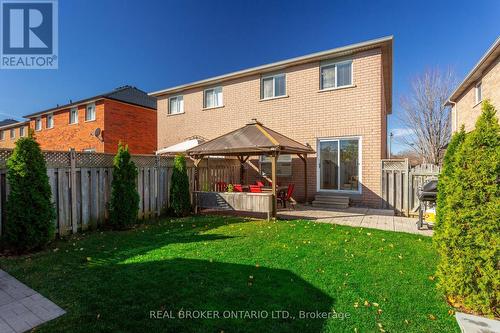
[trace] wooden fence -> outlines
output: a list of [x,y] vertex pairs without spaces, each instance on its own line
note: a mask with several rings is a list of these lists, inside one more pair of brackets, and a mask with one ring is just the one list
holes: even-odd
[[440,171],[440,167],[432,164],[424,164],[409,168],[408,159],[384,159],[381,166],[382,170],[382,207],[388,209],[394,209],[397,214],[409,216],[416,213],[419,205],[418,192],[424,183],[431,179],[436,179],[439,175]]
[[[51,199],[57,212],[56,231],[61,235],[72,233],[105,223],[108,217],[108,205],[110,198],[113,175],[113,154],[74,152],[46,151],[44,154],[47,166],[47,172],[52,193]],[[147,219],[157,217],[169,204],[169,191],[173,165],[173,158],[148,155],[133,155],[132,160],[138,168],[137,189],[140,196],[139,219]],[[215,190],[217,182],[235,183],[240,179],[240,164],[237,160],[227,159],[211,159],[202,161],[198,167],[198,177],[200,185],[204,190]],[[5,205],[9,192],[9,186],[6,176],[7,172],[6,162],[13,151],[8,149],[0,149],[0,233],[5,219]],[[188,174],[190,181],[190,192],[194,191],[195,168],[191,160],[187,160]]]

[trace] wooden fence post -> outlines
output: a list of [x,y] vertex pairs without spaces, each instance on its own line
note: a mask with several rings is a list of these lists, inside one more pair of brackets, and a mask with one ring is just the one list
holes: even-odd
[[70,176],[71,198],[71,213],[72,233],[76,233],[78,229],[77,204],[76,179],[76,153],[74,148],[71,148],[69,153],[70,157]]

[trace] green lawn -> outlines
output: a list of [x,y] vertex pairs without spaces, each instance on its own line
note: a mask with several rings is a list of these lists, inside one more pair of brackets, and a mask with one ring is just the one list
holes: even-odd
[[[57,242],[47,251],[23,258],[0,258],[1,267],[66,310],[67,314],[40,327],[39,332],[338,332],[443,332],[458,332],[454,317],[448,313],[450,308],[436,290],[432,276],[437,259],[430,238],[407,234],[338,226],[307,221],[285,221],[271,222],[219,217],[196,217],[176,220],[163,220],[159,225],[150,225],[123,232],[96,232]],[[230,311],[261,311],[253,315],[268,315],[268,319],[150,319],[150,311],[172,311],[175,316],[181,310],[216,310],[222,318]],[[329,319],[299,319],[300,311],[318,311],[334,313]]]

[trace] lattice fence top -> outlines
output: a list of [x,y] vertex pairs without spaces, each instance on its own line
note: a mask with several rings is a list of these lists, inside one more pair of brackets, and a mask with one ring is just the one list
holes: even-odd
[[75,155],[76,163],[76,167],[83,167],[87,168],[96,167],[113,167],[113,161],[114,155],[101,153],[97,153],[77,152]]
[[44,151],[43,154],[45,158],[46,164],[48,168],[57,168],[70,167],[70,153],[68,152],[60,152]]
[[408,165],[406,160],[382,160],[382,169],[385,170],[407,170],[408,166],[406,165]]

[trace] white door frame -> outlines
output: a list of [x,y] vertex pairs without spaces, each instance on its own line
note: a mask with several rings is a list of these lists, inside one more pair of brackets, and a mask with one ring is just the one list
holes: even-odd
[[[362,192],[362,141],[362,136],[346,136],[344,137],[335,137],[317,138],[316,150],[317,154],[316,171],[316,188],[317,192],[339,193],[352,194],[361,194]],[[359,178],[357,191],[349,190],[342,190],[338,189],[334,190],[330,189],[321,189],[320,175],[320,163],[321,159],[320,154],[321,154],[320,145],[321,142],[338,141],[338,151],[339,171],[340,169],[340,140],[348,140],[353,139],[358,140],[358,174]],[[338,185],[340,188],[340,171],[337,176],[338,178]]]

